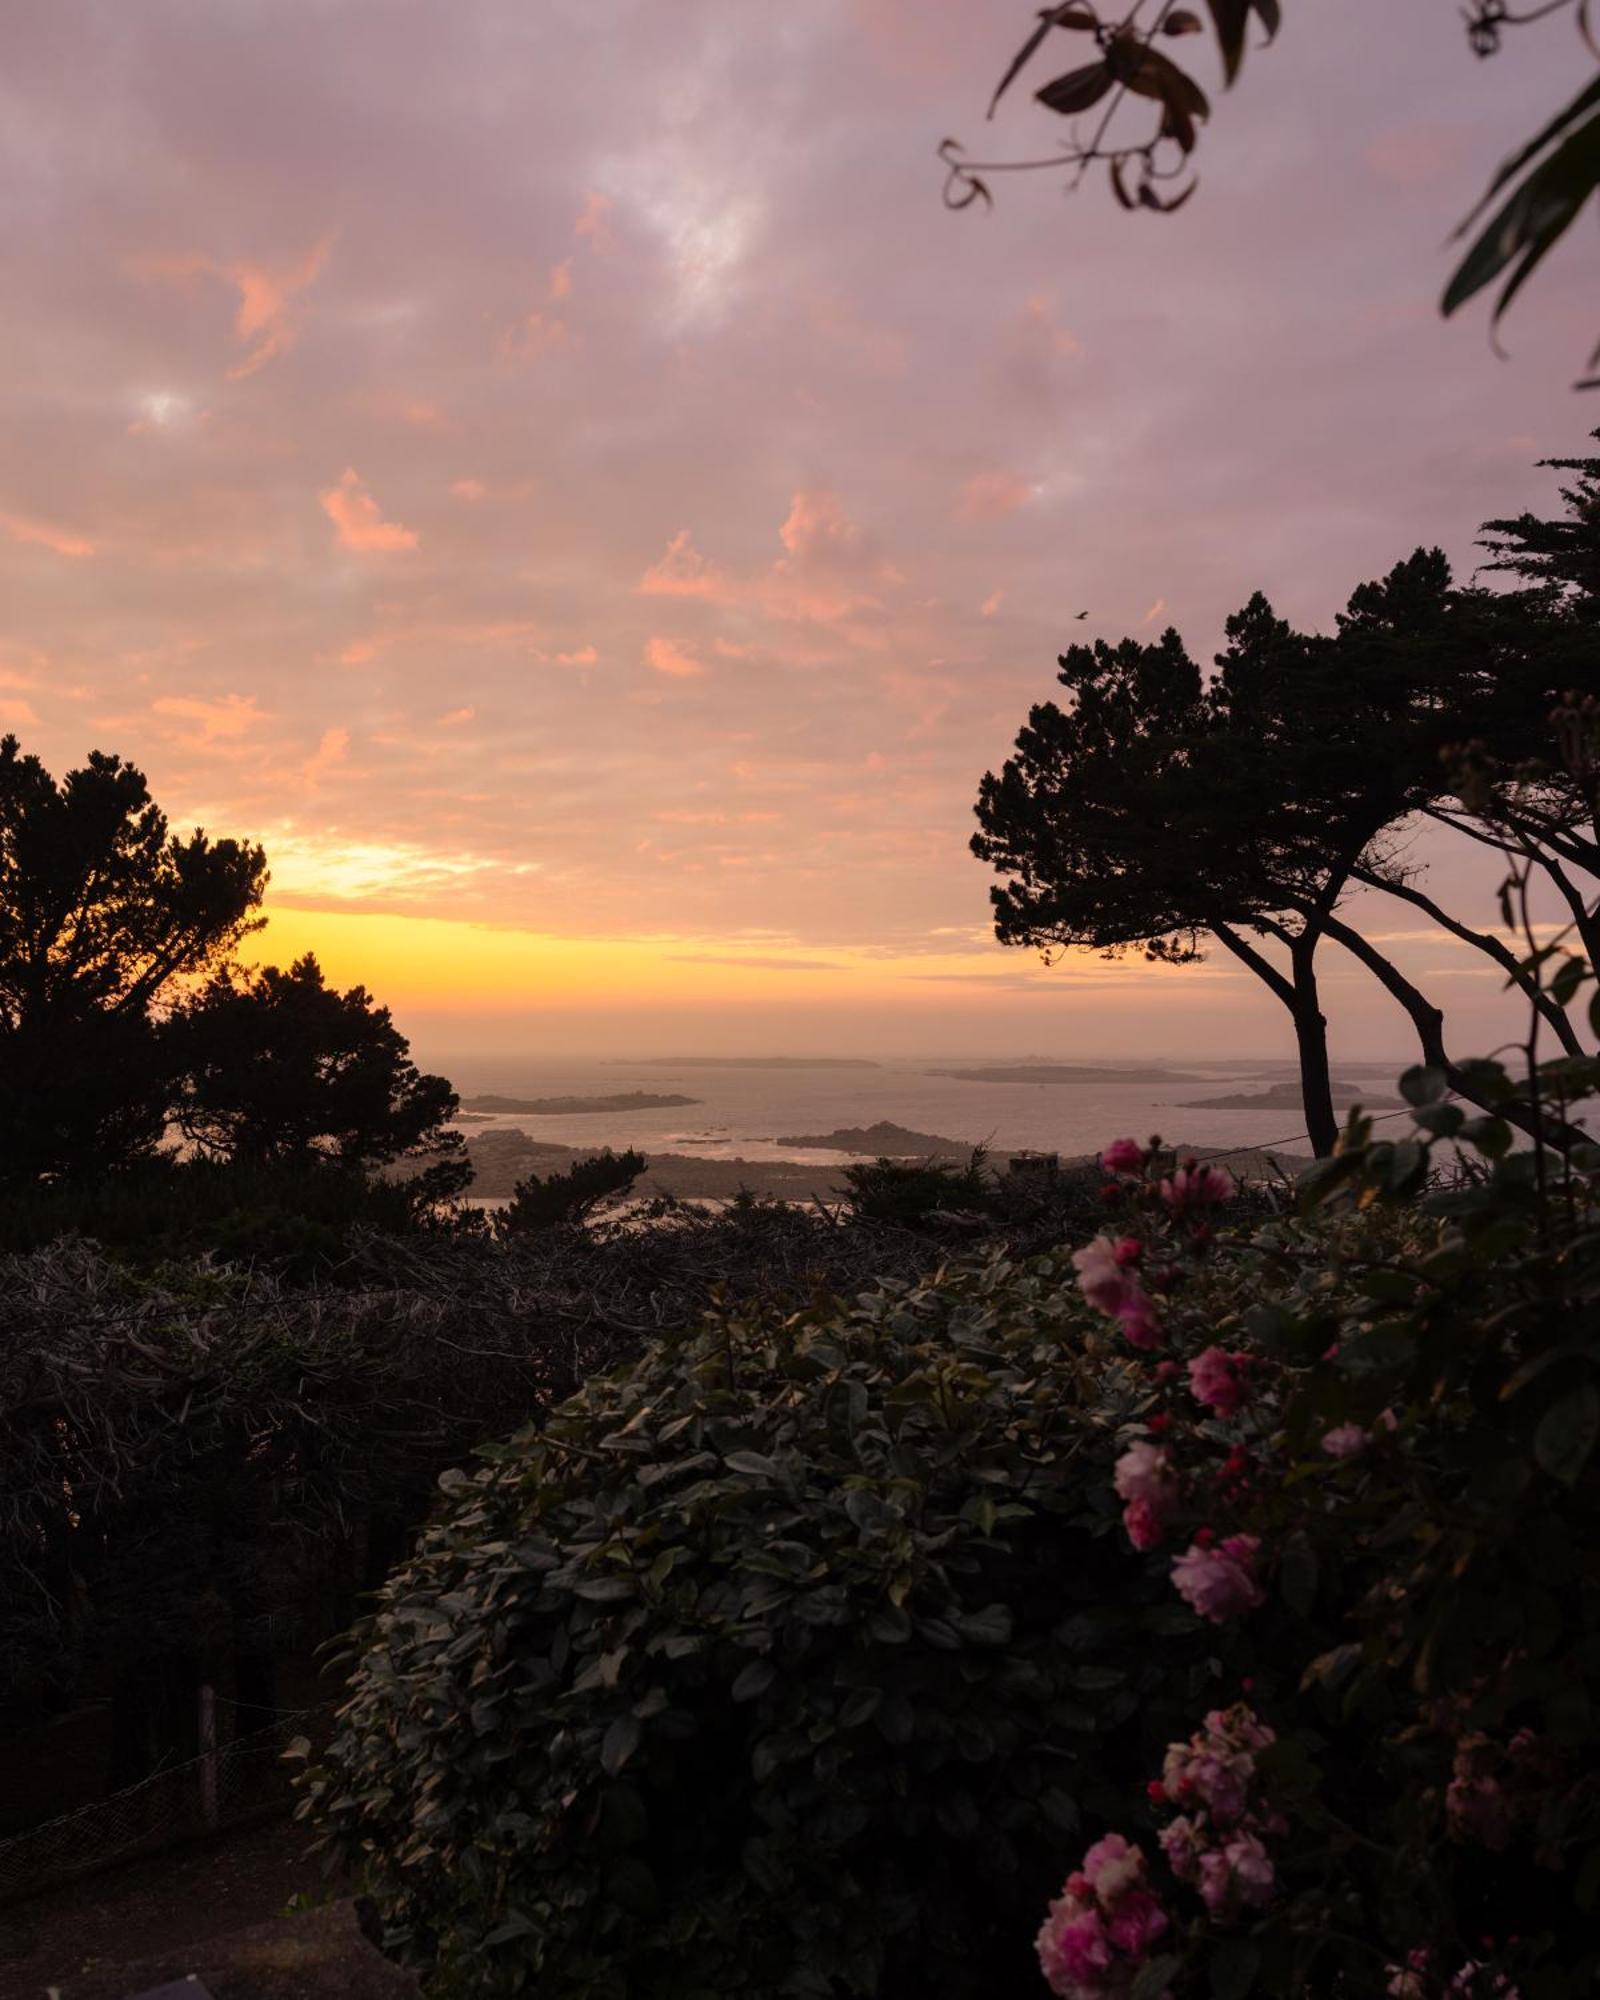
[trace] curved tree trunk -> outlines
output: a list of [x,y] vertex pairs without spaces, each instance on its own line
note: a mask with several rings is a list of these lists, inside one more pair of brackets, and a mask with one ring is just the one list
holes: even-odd
[[1566,1054],[1577,1056],[1586,1053],[1567,1013],[1521,969],[1517,956],[1495,935],[1474,930],[1453,917],[1425,893],[1411,885],[1387,881],[1375,873],[1359,867],[1351,872],[1364,884],[1406,901],[1423,911],[1450,934],[1484,953],[1506,972],[1509,982],[1517,986],[1558,1038]]
[[1318,936],[1307,930],[1292,938],[1282,933],[1290,951],[1292,977],[1287,977],[1226,924],[1213,923],[1211,933],[1272,991],[1289,1012],[1295,1028],[1300,1070],[1300,1082],[1307,1134],[1317,1158],[1333,1153],[1339,1129],[1332,1102],[1325,1018],[1321,1011],[1313,961]]
[[1457,1095],[1524,1131],[1536,1140],[1566,1150],[1576,1143],[1589,1143],[1589,1136],[1580,1129],[1529,1110],[1489,1102],[1472,1087],[1469,1077],[1450,1059],[1444,1043],[1444,1014],[1389,960],[1362,935],[1338,919],[1329,918],[1326,933],[1366,965],[1407,1012],[1416,1029],[1424,1063],[1441,1071]]

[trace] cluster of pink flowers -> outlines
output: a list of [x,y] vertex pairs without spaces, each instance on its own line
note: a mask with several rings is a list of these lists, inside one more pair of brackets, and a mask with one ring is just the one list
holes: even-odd
[[1233,1178],[1225,1169],[1189,1162],[1182,1166],[1170,1177],[1160,1183],[1160,1196],[1176,1214],[1223,1203],[1232,1198],[1237,1190]]
[[1370,1434],[1362,1425],[1348,1423],[1328,1429],[1321,1439],[1321,1448],[1324,1453],[1336,1459],[1346,1459],[1358,1456],[1366,1449],[1370,1441]]
[[1181,1498],[1180,1484],[1167,1450],[1143,1439],[1135,1441],[1119,1458],[1113,1472],[1115,1490],[1124,1503],[1123,1524],[1135,1548],[1144,1551],[1157,1547],[1164,1538],[1169,1517]]
[[1134,1237],[1115,1239],[1102,1235],[1072,1254],[1079,1286],[1086,1299],[1106,1316],[1116,1320],[1133,1346],[1147,1350],[1159,1345],[1160,1326],[1153,1301],[1145,1290],[1137,1271],[1143,1247]]
[[1148,1155],[1147,1150],[1130,1138],[1120,1138],[1111,1142],[1100,1154],[1100,1163],[1109,1172],[1130,1175],[1142,1174]]
[[1194,1611],[1211,1622],[1221,1624],[1261,1605],[1265,1595],[1256,1573],[1261,1546],[1259,1537],[1240,1533],[1218,1540],[1205,1528],[1197,1533],[1189,1548],[1173,1562],[1172,1577],[1175,1588]]
[[1504,1975],[1495,1975],[1492,1986],[1485,1988],[1480,1981],[1485,1968],[1478,1961],[1468,1961],[1443,1984],[1434,1972],[1434,1954],[1428,1947],[1421,1947],[1410,1952],[1403,1966],[1389,1966],[1386,1991],[1392,2000],[1429,2000],[1429,1996],[1442,1995],[1448,2000],[1455,1996],[1476,1996],[1489,1991],[1501,2000],[1519,2000],[1518,1991]]
[[1196,1400],[1220,1417],[1226,1418],[1234,1415],[1247,1396],[1246,1371],[1250,1357],[1241,1351],[1230,1352],[1213,1344],[1188,1362],[1189,1387]]
[[1115,1833],[1092,1845],[1079,1868],[1068,1876],[1062,1895],[1053,1902],[1035,1943],[1040,1964],[1050,1990],[1064,2000],[1094,2000],[1094,1996],[1127,1995],[1156,1943],[1170,1927],[1167,1913],[1148,1885],[1144,1852]]
[[1275,1741],[1275,1733],[1244,1703],[1208,1714],[1202,1729],[1186,1743],[1169,1745],[1160,1782],[1151,1788],[1153,1798],[1182,1808],[1159,1836],[1163,1852],[1178,1879],[1196,1888],[1213,1920],[1231,1922],[1245,1909],[1264,1907],[1277,1887],[1274,1866],[1262,1836],[1277,1837],[1287,1830],[1282,1817],[1264,1808],[1259,1796],[1256,1755]]

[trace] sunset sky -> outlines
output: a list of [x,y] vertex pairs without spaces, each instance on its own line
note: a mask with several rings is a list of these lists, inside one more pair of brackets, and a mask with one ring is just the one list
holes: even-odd
[[[1179,217],[1124,216],[1099,189],[1012,182],[994,214],[945,212],[934,148],[948,134],[1020,152],[1057,136],[1025,96],[986,133],[981,113],[1029,8],[952,0],[51,0],[0,14],[0,720],[59,773],[96,746],[140,762],[175,823],[261,839],[274,869],[264,955],[315,948],[338,979],[372,986],[433,1062],[463,1048],[1102,1052],[1190,1047],[1289,1053],[1282,1013],[1223,964],[1170,973],[1085,959],[1049,969],[988,939],[986,871],[966,853],[973,796],[1075,637],[1180,628],[1202,658],[1253,588],[1308,625],[1421,540],[1467,561],[1478,520],[1552,498],[1538,456],[1578,449],[1600,406],[1568,389],[1596,332],[1589,231],[1553,259],[1491,353],[1481,312],[1438,321],[1450,232],[1502,156],[1572,90],[1584,57],[1566,21],[1523,31],[1493,64],[1469,56],[1452,0],[1287,0],[1280,45],[1253,57],[1201,146],[1202,191]],[[1495,1028],[1495,983],[1422,934],[1398,948],[1446,1002],[1461,1047]],[[1404,1023],[1329,951],[1328,996],[1339,1047],[1405,1053]]]

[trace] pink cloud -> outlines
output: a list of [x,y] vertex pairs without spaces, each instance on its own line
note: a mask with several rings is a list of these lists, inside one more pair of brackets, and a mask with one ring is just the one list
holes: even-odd
[[0,524],[15,541],[40,545],[59,555],[74,558],[83,558],[94,554],[96,545],[92,540],[39,519],[8,513],[0,513]]
[[591,666],[597,663],[599,656],[597,650],[591,643],[575,650],[556,653],[555,658],[557,665]]
[[325,730],[320,737],[317,749],[302,767],[302,779],[308,787],[315,788],[324,774],[345,760],[350,740],[350,731],[338,727]]
[[1011,324],[1004,337],[1004,357],[1011,373],[1025,389],[1037,394],[1050,390],[1065,363],[1080,352],[1079,342],[1057,319],[1053,302],[1043,294],[1030,295],[1021,312]]
[[640,594],[696,598],[715,603],[733,603],[738,595],[737,586],[709,563],[694,546],[690,529],[684,528],[673,536],[664,555],[643,574],[637,587]]
[[471,706],[463,706],[440,715],[437,719],[437,727],[454,727],[473,720],[477,711]]
[[483,499],[487,491],[484,482],[475,478],[459,478],[451,483],[449,490],[453,496],[466,502],[474,503]]
[[399,523],[385,520],[378,505],[353,467],[347,467],[337,485],[321,492],[318,500],[335,527],[339,546],[359,552],[387,552],[415,548],[418,544],[418,534]]
[[215,277],[234,287],[239,297],[234,322],[234,338],[247,349],[242,358],[226,372],[231,381],[248,377],[291,348],[299,337],[302,321],[301,301],[326,265],[334,237],[330,231],[301,259],[284,265],[247,260],[224,262],[200,254],[160,260],[151,267],[158,276],[180,279],[203,275]]
[[779,532],[782,543],[792,556],[810,562],[820,556],[854,555],[861,542],[860,531],[848,517],[837,495],[830,492],[798,491],[793,497],[789,513]]
[[657,635],[650,638],[645,649],[645,658],[648,665],[658,672],[674,677],[696,677],[706,672],[703,664],[691,654],[667,637]]
[[549,286],[549,296],[554,301],[563,300],[570,296],[573,288],[572,260],[570,256],[553,266],[550,273]]
[[1436,181],[1459,166],[1466,151],[1465,134],[1456,128],[1430,123],[1394,127],[1381,134],[1366,147],[1363,157],[1366,165],[1377,178],[1399,186],[1421,186]]
[[265,265],[243,262],[227,267],[226,273],[239,289],[239,305],[235,320],[235,337],[250,346],[244,358],[229,371],[229,379],[239,379],[255,372],[273,358],[289,350],[299,335],[299,323],[293,309],[298,298],[311,287],[326,263],[332,244],[332,235],[326,236],[297,264],[275,270]]
[[612,247],[610,220],[614,205],[609,197],[597,191],[591,191],[586,194],[583,206],[574,224],[573,234],[576,238],[587,241],[596,254],[603,254]]
[[981,616],[987,619],[995,616],[1000,609],[1006,594],[1005,589],[996,589],[985,599],[981,607]]
[[975,474],[964,486],[958,510],[959,517],[972,522],[1005,519],[1026,504],[1034,490],[1031,484],[1019,474],[1003,469],[996,469]]
[[265,719],[254,698],[231,694],[213,699],[172,696],[159,697],[151,704],[155,713],[193,724],[193,730],[181,734],[180,739],[194,747],[209,747],[241,738]]
[[1158,596],[1144,615],[1143,622],[1149,625],[1166,609],[1166,601],[1164,597]]
[[519,363],[527,363],[572,345],[575,339],[566,322],[536,309],[531,311],[502,334],[499,345],[502,357]]
[[905,344],[898,334],[867,319],[851,301],[830,295],[815,300],[810,307],[810,319],[814,332],[860,366],[866,373],[886,378],[900,377],[906,372],[907,358]]

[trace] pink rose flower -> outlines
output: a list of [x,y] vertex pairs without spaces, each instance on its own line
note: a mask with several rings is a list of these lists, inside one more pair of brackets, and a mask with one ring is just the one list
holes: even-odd
[[1194,1544],[1173,1562],[1172,1575],[1176,1589],[1195,1611],[1211,1622],[1222,1623],[1264,1603],[1264,1594],[1254,1574],[1260,1539],[1249,1535],[1234,1535],[1215,1548]]
[[1232,1198],[1236,1192],[1236,1183],[1225,1169],[1207,1165],[1180,1167],[1172,1177],[1161,1182],[1160,1191],[1162,1198],[1175,1213],[1224,1202]]
[[1108,1316],[1115,1316],[1126,1295],[1129,1281],[1116,1255],[1116,1246],[1110,1237],[1100,1235],[1071,1255],[1080,1290],[1089,1303]]
[[1231,1871],[1225,1854],[1221,1849],[1213,1848],[1202,1852],[1199,1858],[1199,1893],[1208,1913],[1213,1919],[1222,1920],[1229,1914],[1232,1892]]
[[1131,1346],[1147,1352],[1159,1346],[1161,1337],[1160,1323],[1152,1301],[1141,1289],[1134,1285],[1115,1316]]
[[1113,1481],[1118,1497],[1125,1501],[1146,1500],[1162,1505],[1176,1497],[1177,1481],[1168,1450],[1145,1439],[1137,1439],[1124,1451],[1113,1469]]
[[1277,1887],[1274,1866],[1262,1843],[1252,1834],[1244,1833],[1231,1838],[1223,1850],[1239,1900],[1247,1907],[1260,1908],[1269,1903]]
[[1332,1428],[1323,1435],[1321,1445],[1323,1452],[1332,1457],[1341,1460],[1352,1458],[1361,1454],[1369,1443],[1369,1434],[1364,1427],[1351,1423]]
[[1109,1172],[1129,1174],[1137,1174],[1142,1171],[1147,1157],[1144,1149],[1132,1138],[1120,1138],[1110,1143],[1100,1154],[1100,1163]]
[[1035,1942],[1040,1964],[1050,1990],[1065,2000],[1096,2000],[1096,1996],[1127,1996],[1154,1942],[1168,1930],[1167,1913],[1146,1883],[1144,1852],[1119,1835],[1111,1833],[1088,1849],[1080,1868],[1068,1876],[1062,1895],[1053,1902]]
[[1106,1905],[1114,1904],[1120,1897],[1143,1880],[1145,1868],[1144,1854],[1119,1834],[1112,1833],[1105,1836],[1087,1851],[1081,1864],[1081,1871],[1099,1901]]
[[1188,1368],[1190,1390],[1197,1401],[1213,1410],[1216,1415],[1226,1418],[1233,1415],[1245,1398],[1246,1391],[1238,1357],[1213,1344],[1189,1361]]
[[1179,1880],[1192,1885],[1198,1880],[1201,1840],[1195,1822],[1187,1816],[1179,1816],[1161,1830],[1158,1838],[1169,1866]]
[[1147,1552],[1159,1546],[1165,1538],[1168,1523],[1165,1515],[1155,1503],[1146,1499],[1136,1499],[1125,1506],[1123,1513],[1123,1525],[1134,1548],[1141,1552]]
[[1107,1932],[1111,1942],[1120,1952],[1135,1960],[1147,1956],[1151,1946],[1170,1928],[1167,1914],[1156,1896],[1147,1889],[1137,1888],[1126,1893],[1117,1904],[1108,1921]]
[[1119,1252],[1119,1244],[1103,1234],[1073,1253],[1072,1260],[1080,1289],[1090,1304],[1107,1316],[1117,1320],[1133,1346],[1149,1349],[1159,1341],[1159,1325],[1153,1305],[1132,1269],[1125,1264]]
[[1063,2000],[1077,2000],[1102,1990],[1103,1978],[1112,1965],[1112,1948],[1099,1912],[1068,1893],[1053,1902],[1035,1943],[1042,1973],[1051,1991]]

